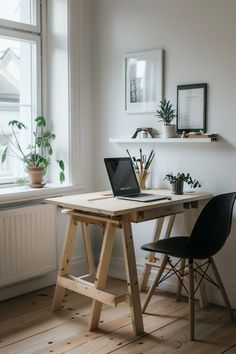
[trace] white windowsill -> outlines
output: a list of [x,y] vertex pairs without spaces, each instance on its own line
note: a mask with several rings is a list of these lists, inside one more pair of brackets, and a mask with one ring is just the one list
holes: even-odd
[[0,188],[0,205],[3,206],[8,204],[12,204],[20,202],[24,202],[36,200],[42,200],[46,198],[51,197],[62,195],[80,193],[85,187],[81,185],[81,186],[64,185],[49,183],[42,188],[31,188],[28,186],[18,186],[6,187]]

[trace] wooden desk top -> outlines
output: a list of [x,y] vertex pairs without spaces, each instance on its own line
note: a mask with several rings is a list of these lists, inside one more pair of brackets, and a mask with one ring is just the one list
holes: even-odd
[[206,192],[199,192],[185,193],[182,195],[173,195],[170,190],[160,190],[154,189],[152,190],[147,190],[147,193],[153,193],[167,195],[173,199],[169,200],[164,200],[149,202],[140,202],[118,199],[114,197],[111,191],[106,191],[91,193],[51,198],[45,200],[47,203],[79,211],[112,216],[118,216],[154,209],[171,206],[192,202],[210,199],[211,195]]

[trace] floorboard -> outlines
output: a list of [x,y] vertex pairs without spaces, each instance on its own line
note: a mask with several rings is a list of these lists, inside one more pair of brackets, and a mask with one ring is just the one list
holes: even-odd
[[[230,321],[225,308],[213,305],[206,309],[200,309],[196,301],[196,319],[195,323],[196,339],[193,343],[188,340],[189,332],[188,309],[186,301],[176,302],[174,296],[166,293],[157,291],[153,297],[143,317],[145,332],[142,336],[133,336],[130,312],[128,302],[122,302],[116,309],[104,305],[98,330],[91,332],[87,330],[90,313],[91,300],[72,292],[67,291],[61,310],[54,312],[50,312],[54,287],[50,287],[45,289],[0,302],[0,354],[45,354],[49,353],[88,354],[162,354],[167,353],[190,354],[236,354],[236,321]],[[141,294],[142,302],[146,294]]]

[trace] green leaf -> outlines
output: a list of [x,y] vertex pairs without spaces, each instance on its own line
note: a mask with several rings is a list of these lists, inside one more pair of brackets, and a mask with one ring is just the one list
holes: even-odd
[[27,183],[26,178],[19,178],[16,180],[16,184],[20,186],[26,185],[26,181]]
[[44,132],[46,133],[42,134],[42,138],[46,140],[52,140],[56,138],[55,134],[48,132]]
[[35,120],[36,123],[38,127],[46,127],[46,121],[44,117],[42,116],[38,116]]
[[172,105],[170,101],[171,100],[167,101],[168,100],[164,99],[160,101],[159,110],[156,110],[157,114],[154,115],[160,118],[159,121],[164,123],[166,125],[170,125],[173,119],[176,117],[175,110]]
[[65,181],[65,177],[64,172],[61,171],[60,174],[60,182],[63,183]]
[[48,150],[48,154],[51,155],[53,154],[53,152],[52,148],[50,144],[45,145],[47,146]]
[[8,126],[10,126],[14,128],[15,127],[17,127],[20,131],[23,127],[26,131],[27,127],[22,122],[15,120],[11,120],[13,121],[9,121]]
[[6,159],[6,158],[8,150],[8,146],[6,146],[2,155],[1,162],[2,160],[2,164]]
[[58,163],[61,170],[64,171],[64,164],[63,160],[57,160]]

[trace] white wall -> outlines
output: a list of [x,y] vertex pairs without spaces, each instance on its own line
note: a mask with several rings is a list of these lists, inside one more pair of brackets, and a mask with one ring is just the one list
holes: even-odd
[[[236,122],[234,105],[236,69],[235,23],[236,7],[235,0],[125,0],[97,0],[92,2],[93,40],[93,55],[92,76],[93,94],[91,101],[93,108],[93,123],[92,130],[94,145],[92,160],[95,190],[109,187],[103,163],[104,156],[125,155],[126,146],[120,147],[108,143],[108,137],[132,134],[137,127],[144,126],[153,127],[160,131],[160,126],[153,114],[128,115],[124,113],[124,91],[123,58],[125,53],[158,48],[163,48],[165,52],[165,68],[164,73],[165,97],[176,103],[176,84],[207,82],[209,87],[207,124],[209,132],[217,132],[220,136],[219,141],[211,144],[173,145],[164,144],[156,147],[156,156],[152,174],[152,182],[155,187],[164,186],[163,178],[168,171],[188,171],[195,177],[203,182],[202,189],[214,194],[236,190],[235,165],[236,160],[235,141]],[[236,265],[235,256],[236,240],[234,236],[236,230],[235,209],[232,233],[224,249],[216,258],[232,302],[236,305],[236,280],[232,270]],[[139,225],[134,228],[136,234],[137,264],[142,266],[144,254],[139,251],[139,246],[150,238],[151,225],[149,230],[143,226]],[[118,238],[113,255],[113,262],[121,264],[121,250]]]

